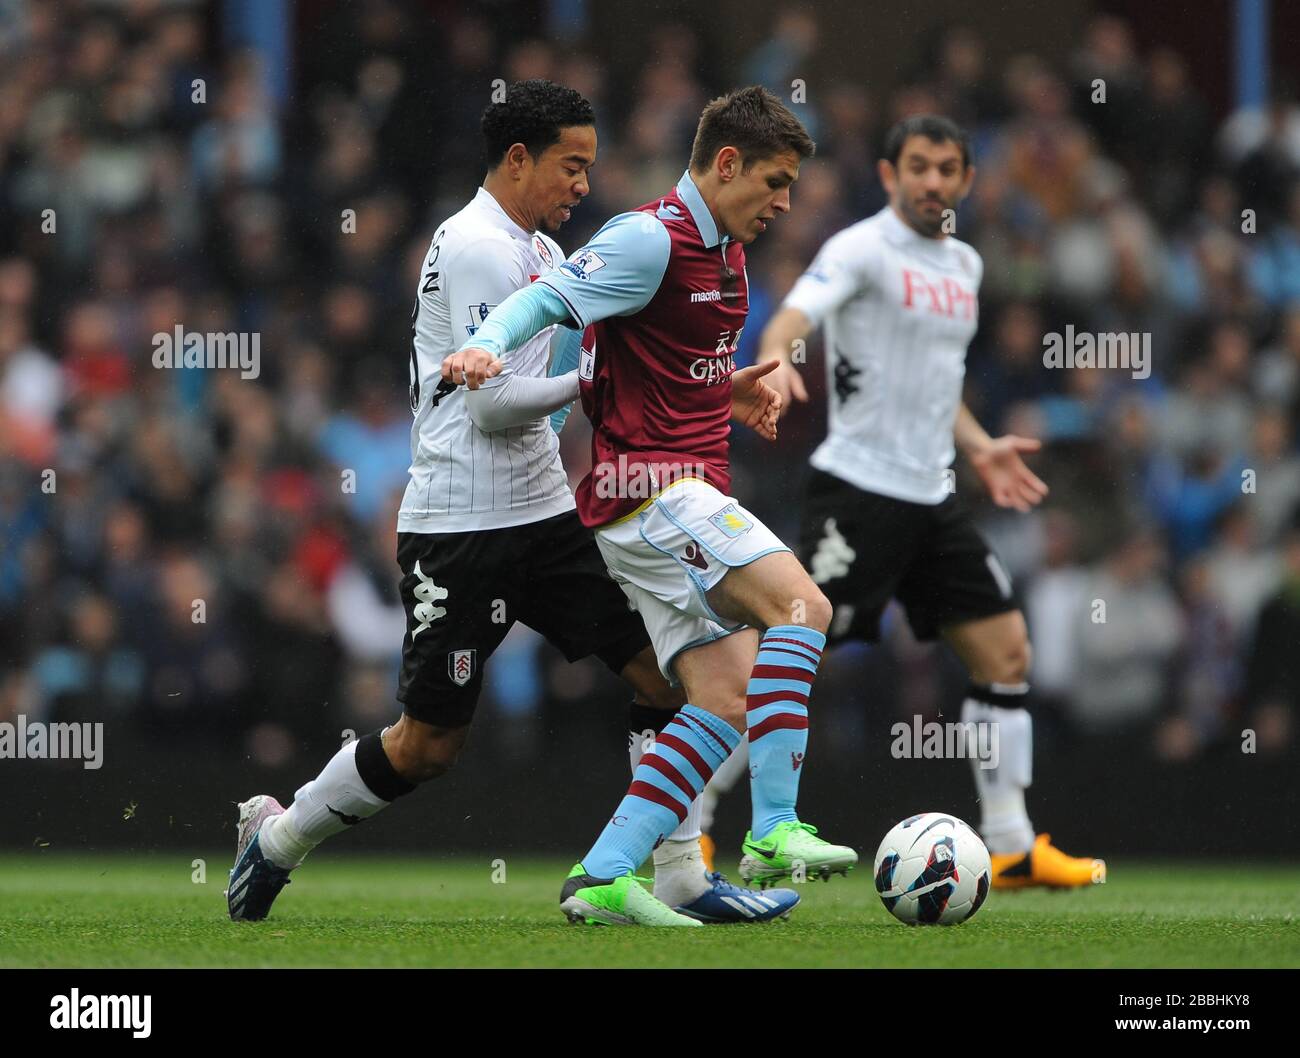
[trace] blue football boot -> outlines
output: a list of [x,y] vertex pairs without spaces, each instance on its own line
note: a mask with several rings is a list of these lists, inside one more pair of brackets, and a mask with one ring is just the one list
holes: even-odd
[[779,918],[786,918],[800,901],[800,895],[792,889],[771,889],[761,892],[740,887],[731,883],[718,871],[706,873],[710,888],[693,902],[673,908],[676,912],[709,924],[748,922],[764,922]]

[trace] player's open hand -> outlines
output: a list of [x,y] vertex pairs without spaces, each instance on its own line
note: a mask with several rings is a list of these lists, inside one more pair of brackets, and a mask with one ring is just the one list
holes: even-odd
[[488,379],[495,377],[502,369],[502,362],[486,350],[470,347],[458,351],[446,357],[442,363],[441,374],[443,380],[459,385],[464,384],[471,390],[476,390]]
[[798,368],[785,356],[779,353],[775,354],[764,353],[759,356],[759,364],[773,363],[777,365],[764,380],[782,399],[781,415],[791,406],[792,400],[804,403],[808,401],[808,393]]
[[1021,453],[1037,452],[1042,446],[1039,440],[1009,435],[993,439],[982,451],[970,455],[970,460],[994,502],[1001,507],[1012,507],[1021,512],[1027,512],[1042,501],[1049,491],[1047,485],[1032,472],[1023,461]]
[[777,436],[777,424],[784,402],[779,392],[764,382],[763,376],[769,375],[780,365],[776,360],[737,370],[732,375],[732,418],[749,427],[766,439],[774,441]]

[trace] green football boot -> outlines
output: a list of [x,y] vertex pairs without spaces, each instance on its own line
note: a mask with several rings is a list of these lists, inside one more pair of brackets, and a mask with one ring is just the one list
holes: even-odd
[[645,886],[651,884],[650,880],[628,874],[611,880],[591,877],[580,862],[574,866],[566,880],[561,892],[561,909],[571,923],[684,927],[701,927],[703,923],[674,911],[652,895]]
[[761,889],[781,878],[791,876],[798,880],[819,877],[826,881],[832,873],[846,874],[858,861],[858,854],[849,847],[834,845],[816,836],[816,827],[799,821],[789,821],[778,824],[763,840],[755,841],[750,831],[743,844],[744,855],[740,861],[739,873],[745,881],[757,883]]

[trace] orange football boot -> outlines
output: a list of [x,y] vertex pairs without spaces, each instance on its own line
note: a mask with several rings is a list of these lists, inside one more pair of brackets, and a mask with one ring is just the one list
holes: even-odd
[[992,887],[996,889],[1011,889],[1039,886],[1053,888],[1070,888],[1104,883],[1106,879],[1106,865],[1104,860],[1069,856],[1051,844],[1050,834],[1038,834],[1031,851],[1014,854],[991,854]]

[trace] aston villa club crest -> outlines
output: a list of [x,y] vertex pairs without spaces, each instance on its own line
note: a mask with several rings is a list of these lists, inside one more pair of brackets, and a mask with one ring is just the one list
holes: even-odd
[[471,649],[451,651],[448,656],[448,674],[453,683],[459,686],[463,686],[469,682],[474,672],[476,651]]
[[741,536],[752,528],[752,522],[739,513],[735,504],[730,504],[709,517],[709,521],[727,536],[733,538]]

